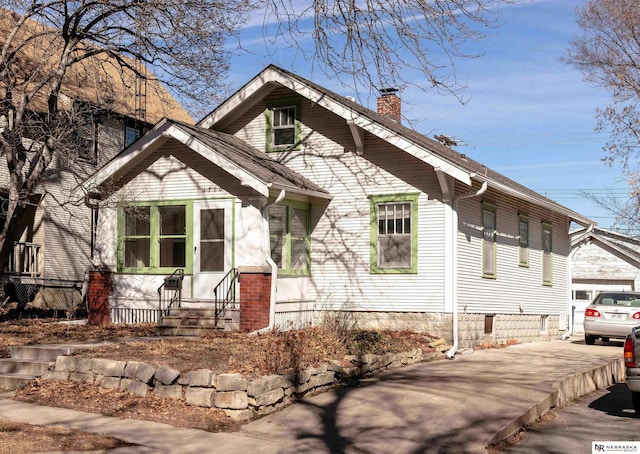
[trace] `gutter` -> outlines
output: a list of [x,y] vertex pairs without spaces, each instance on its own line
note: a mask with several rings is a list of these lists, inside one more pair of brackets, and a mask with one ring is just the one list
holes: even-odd
[[454,216],[452,229],[453,239],[452,281],[453,289],[452,314],[453,318],[452,335],[453,344],[450,350],[446,354],[447,359],[453,359],[458,349],[459,316],[458,315],[458,265],[458,204],[460,200],[477,197],[486,192],[488,185],[486,179],[479,190],[461,195],[453,198],[453,216]]
[[282,189],[274,201],[266,204],[262,207],[261,211],[263,219],[267,227],[264,229],[265,233],[265,243],[267,246],[268,253],[266,259],[267,264],[270,266],[271,270],[270,306],[269,315],[269,322],[267,327],[249,333],[249,335],[258,335],[273,331],[275,323],[275,310],[276,300],[277,278],[277,271],[278,267],[271,257],[268,224],[268,208],[273,205],[277,204],[285,198],[286,193],[284,189]]

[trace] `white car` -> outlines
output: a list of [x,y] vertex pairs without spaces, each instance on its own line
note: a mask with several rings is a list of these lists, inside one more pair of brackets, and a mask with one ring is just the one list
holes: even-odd
[[625,338],[632,330],[632,328],[640,324],[640,292],[604,292],[599,294],[585,310],[584,328],[585,334],[585,343],[588,345],[593,345],[598,337],[606,342],[611,338]]

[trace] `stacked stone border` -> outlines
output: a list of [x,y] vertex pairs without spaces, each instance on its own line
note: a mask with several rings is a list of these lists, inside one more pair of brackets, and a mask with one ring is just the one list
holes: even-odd
[[146,397],[150,392],[159,397],[180,399],[193,406],[222,409],[229,417],[238,420],[247,420],[274,412],[309,393],[317,393],[342,384],[351,379],[373,375],[383,370],[401,367],[440,356],[441,352],[423,354],[420,348],[405,352],[376,355],[371,354],[346,356],[342,361],[332,361],[296,373],[269,375],[250,380],[237,373],[216,374],[208,369],[193,370],[183,373],[165,365],[156,368],[146,363],[134,361],[121,361],[98,358],[85,358],[73,356],[59,356],[51,370],[47,371],[41,378],[52,380],[90,383],[106,388],[118,388],[140,397]]

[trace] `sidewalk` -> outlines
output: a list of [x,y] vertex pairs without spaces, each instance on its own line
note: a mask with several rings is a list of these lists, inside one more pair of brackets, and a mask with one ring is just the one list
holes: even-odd
[[41,425],[55,424],[116,437],[142,446],[138,448],[122,448],[109,453],[236,453],[241,452],[286,453],[483,453],[485,445],[502,440],[523,425],[534,420],[553,406],[567,404],[577,397],[624,379],[621,344],[587,346],[578,341],[554,341],[518,345],[502,349],[478,351],[449,360],[421,363],[388,372],[362,381],[358,387],[340,389],[305,399],[278,412],[244,425],[241,432],[215,434],[138,420],[124,420],[70,410],[37,406],[0,398],[0,418]]

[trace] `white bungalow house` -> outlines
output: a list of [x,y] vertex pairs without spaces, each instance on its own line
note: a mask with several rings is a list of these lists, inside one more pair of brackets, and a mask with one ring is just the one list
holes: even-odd
[[232,269],[262,271],[272,277],[268,323],[283,327],[317,320],[322,311],[337,311],[354,316],[359,326],[428,331],[465,346],[481,342],[556,338],[567,331],[570,304],[569,225],[573,221],[588,227],[592,221],[459,153],[400,124],[400,100],[392,90],[382,93],[376,112],[283,69],[270,65],[194,126],[166,119],[84,182],[79,188],[99,200],[101,213],[93,264],[111,270],[111,308],[155,309],[158,304],[158,289],[167,275],[178,269],[184,270],[183,301],[210,301],[217,282]]
[[571,233],[571,245],[572,249],[571,258],[573,309],[573,331],[577,333],[583,333],[584,311],[594,297],[604,291],[637,291],[640,287],[640,239],[613,231],[595,227],[577,230]]

